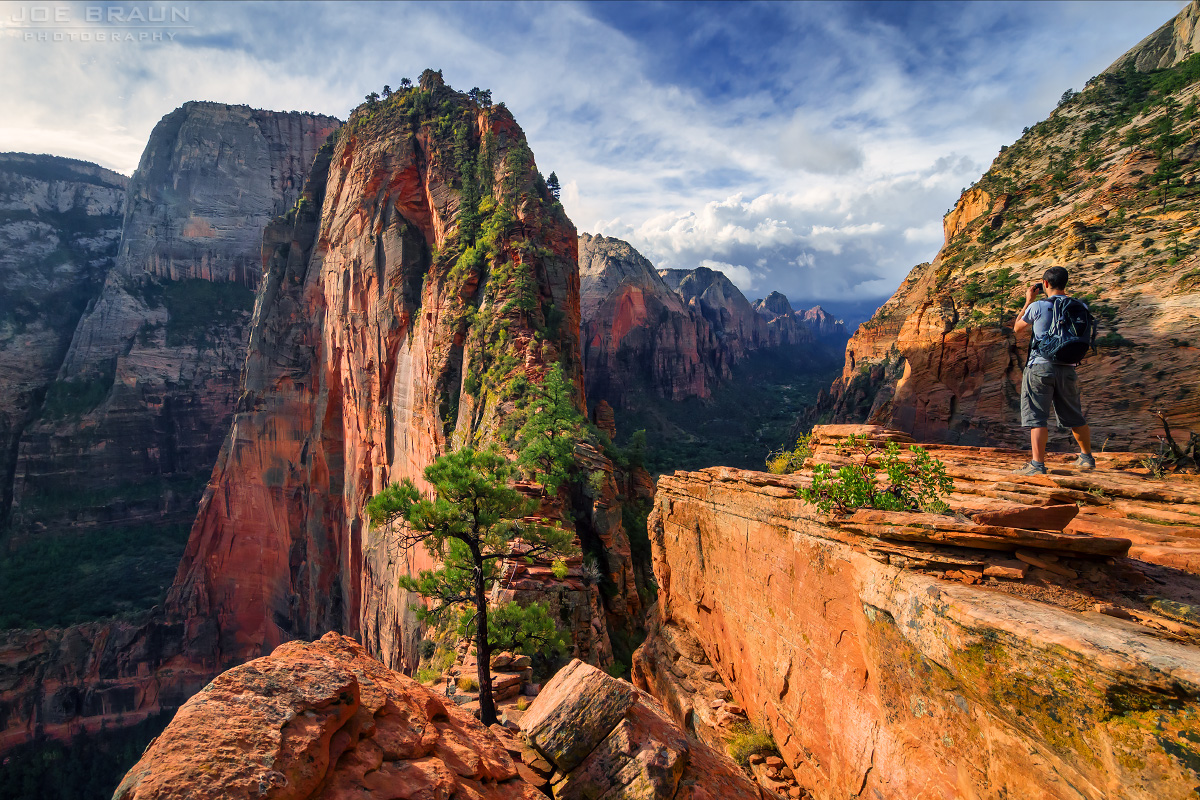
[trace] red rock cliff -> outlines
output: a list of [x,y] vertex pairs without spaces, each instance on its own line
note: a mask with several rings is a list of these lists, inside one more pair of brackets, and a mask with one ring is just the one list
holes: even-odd
[[[239,410],[207,491],[169,602],[174,613],[188,620],[190,642],[216,646],[222,664],[241,662],[289,640],[333,629],[357,635],[389,665],[414,664],[417,626],[408,611],[413,599],[396,587],[396,575],[427,565],[425,552],[397,553],[367,532],[363,504],[390,481],[419,476],[425,465],[452,445],[492,440],[505,414],[510,381],[556,359],[579,375],[576,231],[549,196],[534,187],[534,167],[520,129],[504,107],[483,109],[429,72],[420,86],[376,108],[361,108],[334,145],[319,157],[313,179],[291,217],[267,230],[263,287],[257,305]],[[480,164],[485,232],[473,248],[464,233],[462,186],[467,156]],[[437,114],[449,114],[454,131],[443,129]]]
[[590,404],[603,400],[620,409],[634,391],[649,392],[670,400],[710,396],[716,380],[729,377],[728,355],[703,316],[666,285],[652,264],[622,240],[586,234],[580,236],[581,315],[585,381]]
[[[1178,531],[1200,521],[1200,483],[1148,479],[1132,457],[1101,456],[1100,472],[1081,474],[1054,462],[1051,476],[1013,479],[1007,472],[1021,460],[1019,451],[943,446],[932,449],[955,479],[948,502],[958,517],[870,511],[832,520],[795,497],[810,472],[781,476],[716,468],[661,477],[650,524],[659,594],[658,625],[635,661],[635,681],[655,694],[676,719],[709,741],[732,735],[720,690],[710,688],[719,675],[739,707],[769,730],[800,785],[822,800],[838,798],[1186,798],[1194,791],[1197,750],[1190,737],[1200,710],[1200,615],[1189,618],[1200,598],[1195,542]],[[851,432],[905,441],[897,431],[816,429],[819,444]],[[838,464],[840,457],[822,444],[813,459]]]

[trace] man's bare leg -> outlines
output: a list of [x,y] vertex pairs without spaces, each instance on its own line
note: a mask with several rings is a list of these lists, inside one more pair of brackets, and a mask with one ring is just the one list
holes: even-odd
[[[1082,454],[1091,455],[1091,448],[1090,429],[1086,424],[1072,429],[1072,433],[1080,447]],[[1046,441],[1043,438],[1043,443]]]
[[1044,464],[1048,437],[1048,427],[1030,428],[1032,453],[1032,460],[1037,463]]

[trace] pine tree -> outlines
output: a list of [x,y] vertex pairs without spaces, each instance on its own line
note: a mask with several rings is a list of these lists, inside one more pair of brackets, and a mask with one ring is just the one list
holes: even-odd
[[525,419],[517,434],[519,451],[518,464],[534,474],[543,484],[545,493],[553,495],[567,478],[574,463],[574,448],[582,436],[583,418],[573,402],[573,388],[566,382],[559,364],[555,363],[547,373],[540,386],[536,386],[525,406]]
[[[410,479],[392,484],[368,502],[366,512],[375,527],[387,526],[398,534],[398,544],[406,549],[421,542],[442,565],[436,570],[422,570],[418,577],[402,576],[400,586],[435,601],[421,616],[428,621],[438,621],[465,604],[473,607],[465,619],[474,623],[481,722],[488,726],[497,720],[491,685],[490,658],[495,637],[489,635],[488,595],[499,574],[500,561],[515,554],[528,559],[545,556],[562,558],[575,552],[572,532],[561,527],[524,520],[537,506],[507,484],[513,476],[513,465],[497,451],[465,448],[440,457],[426,468],[423,475],[436,492],[433,500],[422,495]],[[545,626],[531,619],[537,612],[526,610],[516,623],[540,635]]]
[[547,188],[556,201],[560,198],[561,190],[561,185],[555,172],[552,171],[546,181]]

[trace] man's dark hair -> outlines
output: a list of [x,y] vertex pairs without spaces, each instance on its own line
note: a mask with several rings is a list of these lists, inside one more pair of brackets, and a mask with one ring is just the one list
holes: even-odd
[[1051,288],[1060,290],[1065,289],[1068,281],[1068,271],[1063,267],[1059,266],[1055,266],[1050,268],[1044,273],[1043,278]]

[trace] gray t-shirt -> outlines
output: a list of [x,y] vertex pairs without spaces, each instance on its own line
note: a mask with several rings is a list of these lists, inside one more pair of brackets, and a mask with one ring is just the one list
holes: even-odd
[[[1045,336],[1049,330],[1053,313],[1052,301],[1048,298],[1040,298],[1029,305],[1021,319],[1033,325],[1029,364],[1050,363],[1047,359],[1033,351],[1033,345],[1038,339]],[[1067,362],[1054,362],[1064,364]]]

